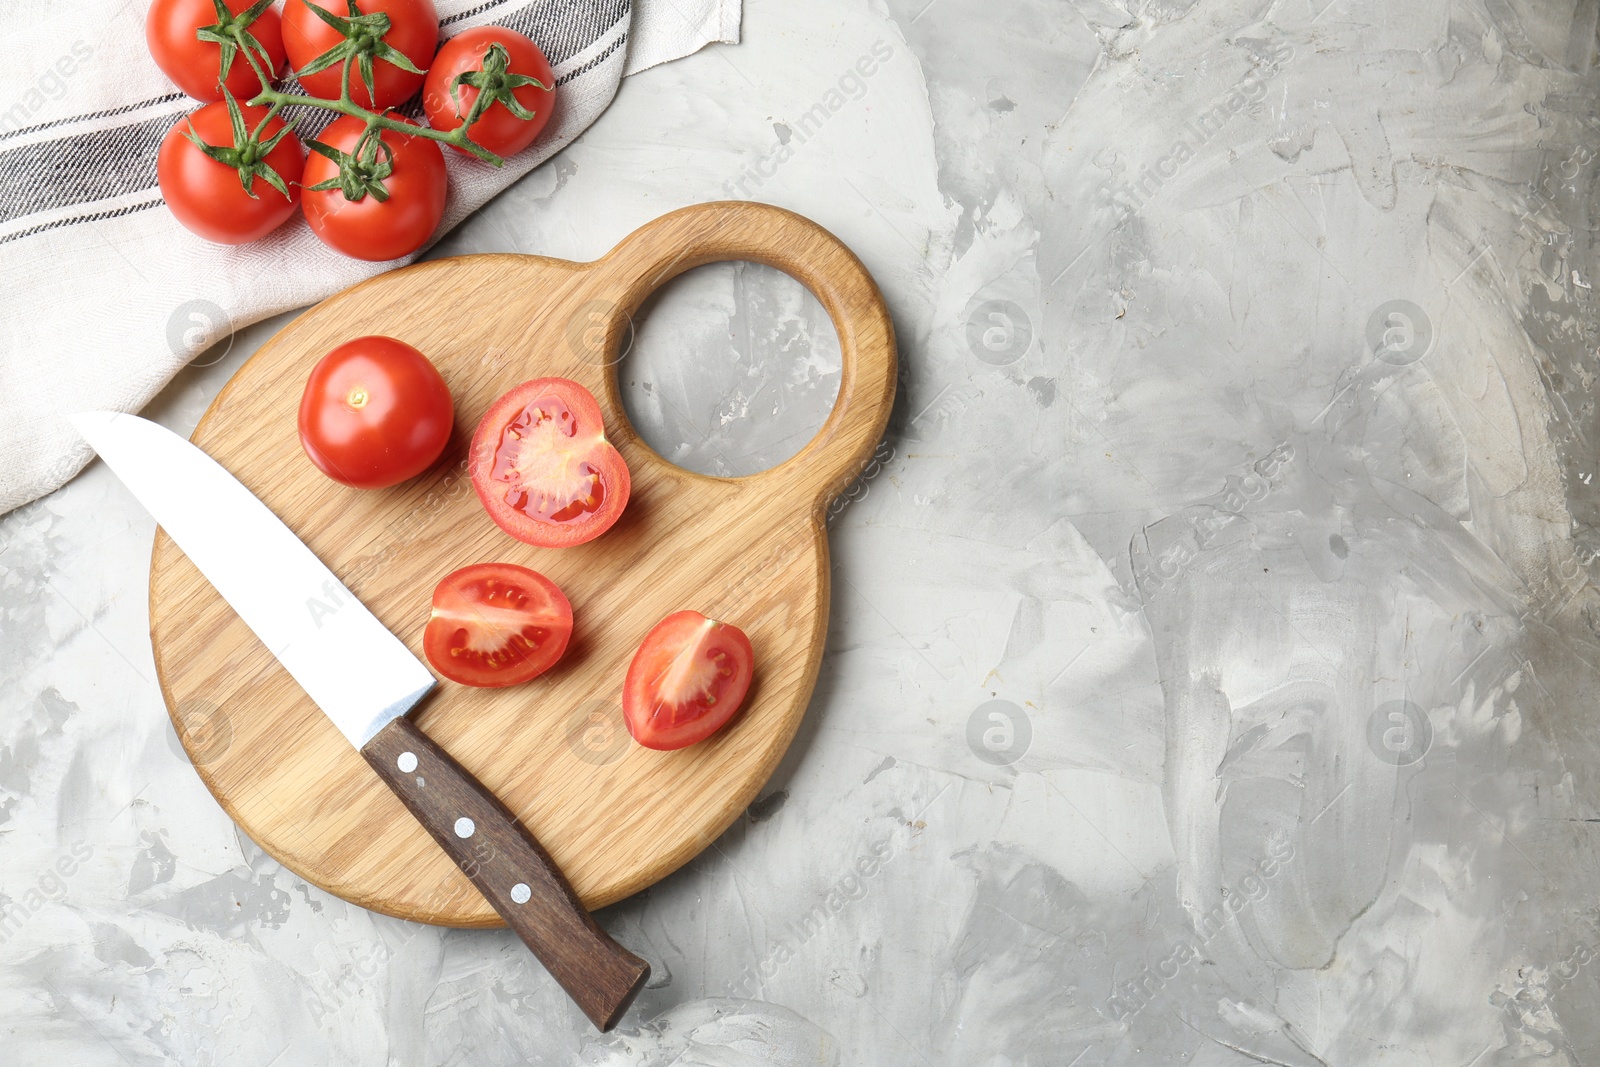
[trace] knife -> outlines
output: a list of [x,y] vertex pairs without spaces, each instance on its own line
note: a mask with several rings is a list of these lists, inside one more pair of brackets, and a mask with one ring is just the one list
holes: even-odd
[[[105,462],[481,892],[600,1031],[612,1028],[649,978],[650,965],[615,942],[594,921],[546,851],[506,807],[406,717],[437,684],[432,674],[259,499],[201,449],[155,423],[125,413],[87,412],[69,418]],[[343,606],[313,620],[305,606],[311,596]]]

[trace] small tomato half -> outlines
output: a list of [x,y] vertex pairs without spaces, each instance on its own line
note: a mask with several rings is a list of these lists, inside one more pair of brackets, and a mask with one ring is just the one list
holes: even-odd
[[627,728],[638,743],[650,749],[673,750],[695,744],[719,730],[732,718],[748,692],[753,672],[753,650],[747,635],[737,627],[688,610],[671,614],[647,634],[629,667],[624,685],[622,702]]
[[560,659],[569,644],[574,618],[569,600],[553,582],[529,568],[507,563],[485,563],[460,568],[441,581],[434,592],[432,613],[424,634],[424,651],[435,670],[451,681],[478,687],[502,687],[523,683],[545,672]]
[[565,547],[584,543],[601,535],[615,523],[628,501],[631,485],[628,467],[617,449],[605,438],[601,412],[595,399],[583,386],[571,380],[551,377],[522,382],[495,401],[478,425],[469,454],[469,468],[475,490],[493,521],[505,532],[526,543],[544,547]]

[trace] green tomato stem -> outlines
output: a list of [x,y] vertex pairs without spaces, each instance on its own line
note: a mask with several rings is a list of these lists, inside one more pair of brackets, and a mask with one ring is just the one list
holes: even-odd
[[498,167],[505,163],[501,157],[476,143],[466,135],[470,125],[464,124],[449,132],[439,131],[426,126],[410,124],[370,110],[355,103],[350,94],[351,59],[343,61],[341,75],[341,97],[338,101],[284,92],[273,86],[273,76],[263,69],[257,57],[248,49],[241,49],[263,88],[249,103],[253,106],[271,105],[270,117],[286,106],[308,106],[334,111],[363,121],[368,128],[376,127],[410,136],[419,136],[462,149],[483,161]]
[[283,106],[280,102],[272,105],[251,134],[252,140],[260,140],[269,124],[279,113]]
[[[350,88],[353,59],[346,59],[341,65],[340,92],[340,103],[347,107],[355,106],[351,95]],[[375,85],[368,87],[369,99],[375,100]]]
[[370,110],[359,105],[348,97],[348,85],[346,81],[344,98],[337,101],[283,92],[273,88],[266,88],[249,102],[253,106],[272,105],[280,108],[284,106],[307,106],[321,108],[362,120],[369,127],[376,127],[410,136],[422,137],[463,149],[481,160],[496,166],[503,165],[504,159],[473,141],[465,134],[468,127],[462,126],[446,133],[424,126],[410,124]]

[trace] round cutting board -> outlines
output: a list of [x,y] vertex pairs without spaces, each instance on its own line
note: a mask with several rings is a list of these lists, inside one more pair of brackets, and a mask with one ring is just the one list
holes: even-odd
[[[628,896],[676,869],[706,847],[748,806],[781,758],[807,706],[824,645],[830,591],[823,509],[860,472],[882,434],[895,391],[892,325],[874,282],[856,257],[826,230],[781,208],[738,202],[695,205],[646,224],[593,264],[518,255],[478,255],[425,263],[384,274],[328,299],[294,320],[245,363],[206,412],[192,438],[263,500],[419,658],[434,585],[466,564],[500,560],[529,566],[558,583],[573,604],[576,630],[563,661],[528,685],[475,690],[444,681],[413,715],[420,726],[505,803],[544,845],[591,909]],[[203,780],[242,830],[295,873],[350,902],[403,918],[464,927],[500,925],[495,912],[166,535],[158,531],[151,561],[150,612],[156,667],[175,727]],[[836,405],[816,437],[787,462],[757,475],[727,480],[676,468],[644,444],[624,415],[613,368],[635,310],[654,288],[686,269],[719,260],[751,260],[782,269],[807,285],[830,314],[839,337],[843,371]],[[593,542],[566,550],[528,547],[498,530],[481,507],[464,467],[471,432],[494,398],[523,380],[551,375],[576,379],[597,396],[610,437],[631,467],[633,495],[617,526]],[[369,333],[398,337],[430,356],[454,394],[456,427],[441,461],[419,478],[379,492],[351,489],[323,477],[300,451],[295,422],[301,390],[313,363],[338,344]],[[689,749],[660,753],[633,744],[621,720],[620,689],[634,649],[656,621],[679,609],[693,609],[744,628],[755,648],[756,675],[744,709],[721,733]]]

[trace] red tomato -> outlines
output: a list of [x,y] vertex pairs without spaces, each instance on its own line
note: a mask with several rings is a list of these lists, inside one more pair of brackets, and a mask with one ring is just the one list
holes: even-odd
[[[360,14],[386,13],[392,22],[382,41],[397,50],[422,72],[428,70],[438,43],[439,19],[431,0],[356,0]],[[305,0],[287,0],[282,18],[284,46],[293,69],[299,71],[347,39],[309,8]],[[355,63],[351,68],[351,98],[357,103],[379,111],[408,100],[423,84],[424,74],[411,73],[383,59],[374,59],[372,89],[367,88]],[[342,63],[299,79],[306,94],[336,101],[340,96]],[[349,0],[313,0],[325,10],[343,19],[350,16]]]
[[490,104],[469,129],[470,138],[481,146],[500,156],[511,156],[533,142],[548,121],[553,106],[555,82],[548,60],[534,42],[518,32],[499,27],[488,26],[468,29],[445,43],[440,49],[424,85],[423,101],[430,127],[444,132],[456,129],[471,111],[481,90],[463,83],[453,99],[451,86],[458,75],[482,70],[485,52],[494,44],[500,44],[510,56],[509,74],[534,78],[546,88],[530,84],[509,88],[513,99],[533,115],[532,120],[519,118],[499,100]]
[[[390,195],[384,202],[369,194],[356,201],[347,200],[339,188],[320,190],[310,187],[338,177],[338,164],[319,154],[311,154],[304,168],[303,210],[312,229],[323,242],[352,258],[383,262],[412,254],[430,238],[442,218],[446,203],[447,179],[443,154],[437,141],[385,131],[381,137],[392,152],[392,173],[382,180]],[[366,127],[360,119],[343,116],[330,125],[315,139],[340,151],[353,154]]]
[[[236,149],[233,127],[226,103],[210,103],[180,120],[166,133],[158,153],[157,170],[160,189],[169,209],[183,226],[205,239],[220,244],[239,244],[260,239],[286,221],[294,213],[305,160],[299,140],[291,131],[260,161],[274,170],[283,181],[288,195],[278,191],[260,174],[252,179],[253,197],[243,189],[236,167],[209,157],[183,134],[191,131],[207,144],[220,149]],[[253,132],[267,113],[267,108],[240,106],[247,131]],[[265,142],[285,128],[284,122],[276,116],[264,128],[260,139]]]
[[[221,45],[197,39],[197,30],[220,24],[212,0],[154,0],[148,11],[145,28],[147,46],[158,67],[186,94],[205,103],[223,99],[219,84]],[[267,51],[271,61],[255,56],[273,75],[284,65],[285,53],[280,16],[275,8],[267,7],[244,29]],[[249,100],[263,88],[249,61],[236,50],[225,85],[238,101]],[[248,9],[255,0],[225,0],[227,9],[236,15]]]
[[368,489],[387,487],[415,476],[432,465],[446,446],[453,424],[453,406],[448,386],[433,364],[418,350],[391,337],[366,336],[339,345],[316,364],[308,378],[299,409],[298,426],[301,443],[309,459],[330,478],[352,487]]
[[685,610],[668,616],[648,633],[635,655],[625,679],[622,704],[628,729],[638,743],[650,749],[671,750],[693,745],[713,734],[734,716],[749,689],[753,668],[753,652],[748,637],[736,626],[712,620],[697,612]]
[[562,378],[542,378],[522,383],[497,399],[479,423],[469,453],[469,468],[475,489],[493,521],[508,534],[524,542],[543,547],[563,547],[585,543],[601,535],[614,524],[628,501],[631,484],[629,471],[619,452],[605,438],[599,405],[581,384]]
[[441,581],[434,592],[432,613],[424,634],[424,651],[435,670],[452,681],[478,687],[500,687],[524,683],[549,669],[565,652],[573,627],[573,613],[568,599],[555,584],[533,570],[513,564],[489,563],[463,567]]

